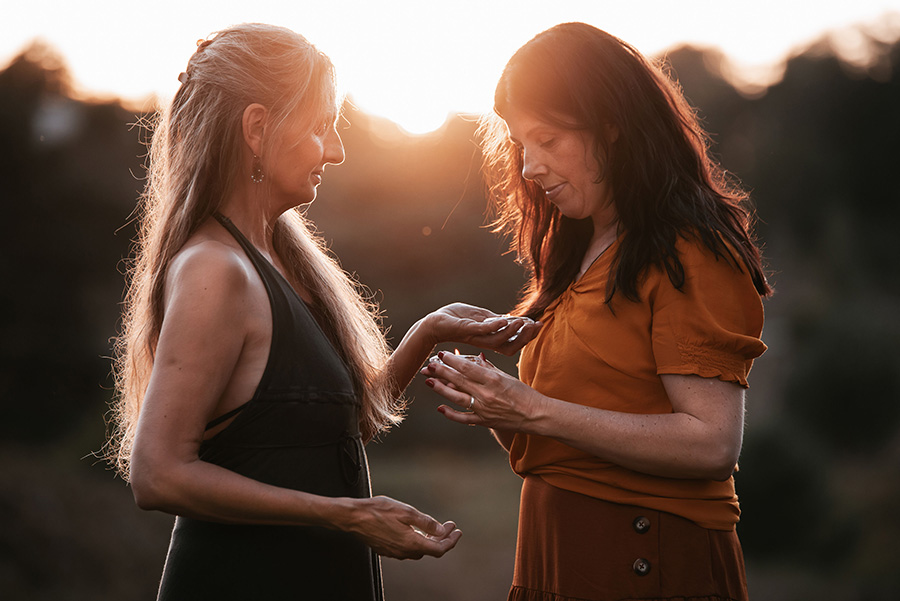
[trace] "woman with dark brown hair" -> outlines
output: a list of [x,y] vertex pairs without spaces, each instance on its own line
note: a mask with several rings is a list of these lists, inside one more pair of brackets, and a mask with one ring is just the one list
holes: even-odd
[[503,373],[482,358],[472,363],[443,352],[423,370],[429,385],[464,412],[444,405],[438,409],[452,421],[489,427],[509,454],[512,468],[523,477],[516,565],[510,600],[745,599],[747,595],[742,553],[735,529],[740,514],[733,479],[742,442],[745,388],[753,359],[764,353],[762,297],[769,294],[745,195],[709,156],[707,137],[674,82],[627,43],[587,24],[567,23],[544,31],[518,50],[506,66],[495,93],[495,114],[482,123],[489,190],[499,206],[498,230],[513,234],[513,247],[531,275],[516,313],[540,320],[544,326],[522,352],[518,380]]

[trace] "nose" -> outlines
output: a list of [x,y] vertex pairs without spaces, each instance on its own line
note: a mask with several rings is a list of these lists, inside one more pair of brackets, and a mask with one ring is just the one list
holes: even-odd
[[324,153],[324,162],[327,164],[333,164],[337,165],[342,163],[345,158],[345,153],[342,141],[337,131],[332,128],[326,138]]
[[538,158],[534,151],[530,151],[526,148],[523,148],[522,153],[522,177],[528,180],[534,180],[545,172],[544,165]]

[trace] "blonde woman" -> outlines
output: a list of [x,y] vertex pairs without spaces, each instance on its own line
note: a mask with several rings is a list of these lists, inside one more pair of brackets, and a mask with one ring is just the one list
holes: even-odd
[[438,341],[468,342],[511,354],[534,334],[530,323],[513,343],[508,340],[527,320],[510,320],[461,304],[450,305],[419,320],[391,355],[370,307],[294,207],[313,201],[326,165],[341,163],[345,154],[335,126],[339,108],[330,60],[298,34],[276,27],[248,23],[222,31],[197,46],[170,107],[161,115],[152,140],[149,180],[142,202],[140,233],[118,348],[116,432],[110,447],[121,473],[130,480],[138,506],[177,515],[158,599],[381,599],[379,555],[401,558],[443,555],[455,545],[461,534],[453,522],[442,522],[388,497],[371,498],[364,443],[402,418],[401,392]]

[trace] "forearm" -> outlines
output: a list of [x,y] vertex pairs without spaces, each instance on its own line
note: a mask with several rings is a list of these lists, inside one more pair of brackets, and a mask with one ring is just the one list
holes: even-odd
[[394,388],[394,397],[400,396],[418,372],[422,365],[428,358],[439,341],[432,333],[429,320],[430,314],[416,322],[407,332],[385,366],[384,376],[390,379]]
[[546,399],[541,414],[528,424],[528,433],[547,436],[604,460],[638,472],[672,478],[727,479],[731,474],[737,458],[733,445],[723,441],[723,437],[706,423],[686,413],[653,414],[649,415],[624,413],[597,409],[555,399]]
[[453,522],[440,523],[412,507],[386,497],[362,498],[333,498],[267,485],[206,462],[196,460],[183,463],[158,463],[152,472],[138,462],[138,470],[133,472],[132,485],[138,505],[145,509],[156,509],[179,515],[227,523],[314,526],[341,530],[357,536],[377,553],[390,557],[419,559],[424,555],[439,557],[455,545],[461,534]]
[[175,465],[159,466],[154,469],[137,464],[132,471],[132,487],[137,504],[142,508],[211,521],[242,524],[297,525],[317,526],[346,530],[353,510],[353,500],[348,498],[331,498],[269,485],[246,477],[216,465],[198,459]]

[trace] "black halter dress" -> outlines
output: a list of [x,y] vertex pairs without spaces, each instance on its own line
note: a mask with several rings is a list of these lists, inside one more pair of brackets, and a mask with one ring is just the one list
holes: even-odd
[[[207,429],[234,417],[227,427],[201,445],[199,458],[264,483],[325,496],[362,498],[371,496],[366,457],[358,426],[359,399],[347,368],[305,303],[275,268],[226,217],[215,216],[238,241],[261,276],[269,297],[272,311],[272,339],[268,362],[254,395],[246,404],[208,424]],[[340,531],[314,527],[222,524],[177,516],[159,590],[159,601],[254,600],[378,601],[383,598],[379,557],[356,537]]]

